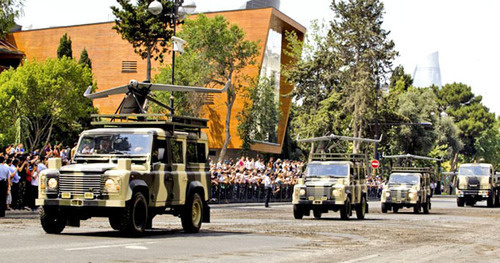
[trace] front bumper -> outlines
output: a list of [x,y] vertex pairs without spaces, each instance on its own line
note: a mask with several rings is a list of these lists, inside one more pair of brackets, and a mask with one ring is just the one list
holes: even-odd
[[52,199],[36,199],[36,206],[57,206],[78,207],[125,207],[125,201],[121,200],[98,200],[76,199]]
[[344,203],[343,201],[337,200],[339,201],[331,200],[307,200],[301,199],[296,202],[296,204],[301,205],[343,205]]
[[469,197],[477,199],[481,199],[483,198],[485,199],[492,195],[492,191],[490,190],[463,190],[457,189],[457,197]]

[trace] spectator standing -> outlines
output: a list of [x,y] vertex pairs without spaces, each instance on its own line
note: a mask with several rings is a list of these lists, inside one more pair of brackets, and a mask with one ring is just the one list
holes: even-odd
[[0,158],[0,217],[5,217],[6,204],[7,200],[6,200],[8,193],[9,189],[8,189],[10,182],[10,172],[9,168],[5,165],[5,159],[2,155]]
[[269,172],[266,172],[265,177],[264,175],[264,180],[265,198],[265,207],[269,207],[269,202],[272,192],[272,184]]
[[30,207],[33,211],[36,210],[35,200],[38,198],[38,190],[39,178],[40,172],[48,168],[39,160],[36,160],[35,165],[33,169],[31,181],[31,198]]
[[19,200],[19,184],[20,182],[19,169],[18,165],[20,160],[16,159],[10,163],[10,168],[9,166],[10,171],[10,175],[11,183],[10,187],[11,191],[10,190],[11,196],[11,208],[13,209],[17,209],[20,207],[18,206]]

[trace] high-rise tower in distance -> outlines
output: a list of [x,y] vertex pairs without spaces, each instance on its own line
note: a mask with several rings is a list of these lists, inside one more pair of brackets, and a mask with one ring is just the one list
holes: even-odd
[[439,52],[435,52],[430,54],[422,61],[416,66],[413,76],[414,81],[412,86],[419,87],[428,87],[432,85],[435,85],[442,88],[439,60]]

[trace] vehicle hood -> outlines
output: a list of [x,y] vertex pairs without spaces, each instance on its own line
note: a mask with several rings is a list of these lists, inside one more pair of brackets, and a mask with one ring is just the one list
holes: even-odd
[[458,179],[458,188],[464,190],[490,189],[491,188],[490,181],[490,177],[488,176],[460,176],[459,174]]
[[317,186],[326,187],[330,187],[338,183],[342,183],[344,179],[328,177],[329,178],[310,178],[306,179],[305,185],[308,186],[312,187]]
[[60,172],[80,172],[99,173],[103,173],[108,170],[115,168],[118,165],[111,163],[94,163],[90,164],[73,164],[64,166],[60,168]]

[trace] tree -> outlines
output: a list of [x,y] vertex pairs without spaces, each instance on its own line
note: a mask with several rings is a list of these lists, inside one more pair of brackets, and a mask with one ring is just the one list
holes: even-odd
[[150,1],[144,0],[138,0],[136,5],[131,4],[129,0],[117,0],[121,7],[121,9],[115,6],[111,7],[113,14],[116,17],[114,29],[126,40],[132,44],[135,52],[143,59],[147,59],[147,80],[151,80],[151,58],[158,60],[163,61],[163,54],[167,51],[166,47],[173,34],[173,30],[169,28],[170,24],[168,23],[172,14],[172,1],[164,0],[160,0],[163,6],[163,12],[156,16],[149,13],[147,9]]
[[79,58],[78,64],[86,66],[88,66],[89,69],[92,69],[92,64],[91,60],[88,55],[86,48],[84,48],[80,55],[80,60]]
[[438,87],[432,87],[437,96],[439,105],[441,110],[446,112],[448,115],[453,117],[457,126],[460,130],[460,138],[464,144],[464,148],[459,152],[463,154],[467,162],[476,159],[477,149],[475,144],[476,140],[480,137],[483,132],[488,130],[493,127],[495,120],[495,114],[489,112],[489,109],[482,104],[482,97],[474,95],[471,90],[471,87],[461,83],[445,84],[440,90]]
[[0,74],[0,104],[5,106],[5,110],[0,112],[2,121],[0,124],[2,133],[7,136],[12,136],[12,131],[15,127],[15,123],[20,119],[22,129],[21,136],[29,149],[41,146],[53,138],[53,132],[56,128],[61,131],[74,131],[70,133],[66,133],[58,137],[75,140],[85,124],[85,120],[89,119],[91,113],[97,112],[92,106],[91,101],[82,96],[89,83],[92,83],[92,75],[89,68],[78,65],[76,61],[65,56],[60,59],[48,59],[43,62],[29,61],[16,69],[10,69]]
[[477,151],[476,160],[482,162],[490,163],[494,165],[495,169],[498,169],[500,164],[500,119],[496,119],[493,127],[482,132],[480,136],[476,139],[476,143],[475,143]]
[[60,58],[61,58],[65,56],[69,58],[72,58],[72,42],[70,36],[69,38],[66,32],[60,39],[60,42],[57,51],[57,57]]
[[195,20],[186,20],[182,30],[179,34],[181,38],[187,41],[188,45],[185,50],[185,52],[180,58],[181,62],[176,70],[181,72],[187,75],[196,71],[196,82],[210,87],[223,86],[230,80],[226,95],[225,141],[220,153],[219,160],[223,160],[231,140],[230,125],[232,112],[232,108],[238,94],[246,84],[248,76],[240,71],[248,65],[255,64],[255,58],[258,53],[257,42],[245,40],[245,33],[239,26],[230,24],[223,16],[216,16],[213,18],[209,18],[200,13]]
[[251,145],[256,141],[265,141],[276,142],[271,139],[276,138],[277,126],[280,115],[279,104],[276,99],[275,85],[271,79],[265,78],[258,81],[254,86],[250,88],[244,93],[246,98],[243,111],[238,114],[237,119],[239,120],[238,133],[243,141],[243,150],[245,151],[249,150]]
[[[389,32],[382,28],[383,4],[378,0],[346,0],[332,3],[332,8],[335,13],[335,18],[330,23],[330,29],[327,36],[326,47],[334,55],[334,63],[339,71],[339,84],[343,97],[342,101],[346,112],[352,113],[352,131],[354,137],[362,137],[366,135],[366,130],[377,103],[379,82],[391,68],[392,62],[397,53],[394,49],[394,43],[388,39]],[[360,149],[360,144],[355,141],[353,150],[356,154]]]
[[22,2],[24,1],[18,0],[1,0],[0,3],[0,39],[4,39],[6,35],[10,32],[11,28],[15,25],[15,19],[19,17],[22,13]]
[[390,81],[389,89],[393,90],[406,91],[413,83],[413,79],[410,74],[406,74],[402,65],[398,65],[393,71],[391,76]]
[[[402,126],[396,126],[392,128],[394,131],[391,135],[391,152],[395,154],[405,154],[407,153],[421,155],[427,155],[434,148],[437,138],[437,133],[434,129],[426,127],[422,125],[404,125]],[[437,112],[438,107],[434,93],[431,89],[424,89],[410,88],[407,92],[400,94],[398,98],[398,106],[397,111],[401,116],[405,116],[406,120],[402,123],[421,123],[429,121],[432,112]]]

